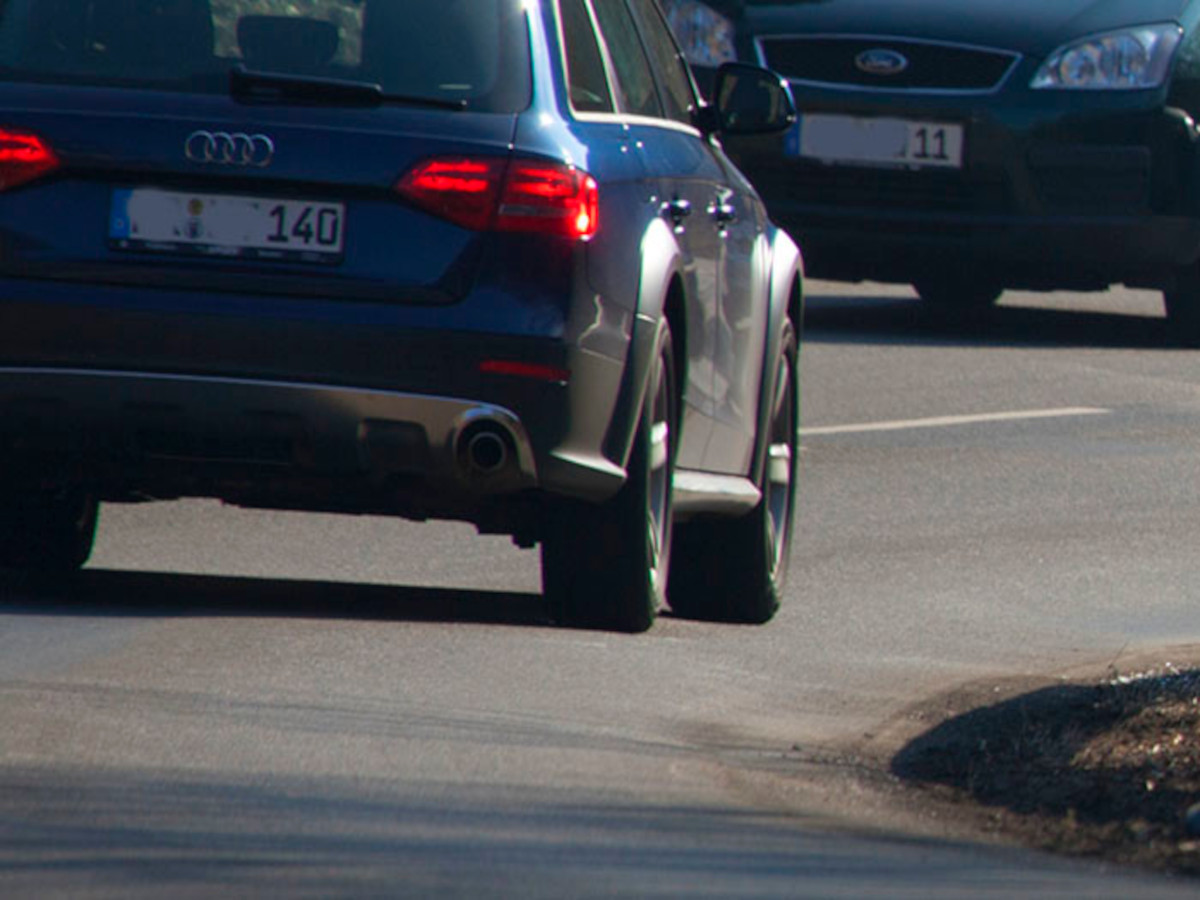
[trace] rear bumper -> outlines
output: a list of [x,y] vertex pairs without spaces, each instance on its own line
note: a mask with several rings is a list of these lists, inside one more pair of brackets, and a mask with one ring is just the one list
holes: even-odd
[[602,501],[625,480],[621,462],[605,456],[606,439],[618,409],[630,337],[618,324],[603,322],[594,346],[566,337],[564,323],[570,296],[477,291],[460,303],[440,307],[349,302],[333,298],[299,298],[4,279],[0,290],[0,479],[74,482],[111,501],[198,496],[245,506],[464,520],[490,531],[525,535],[539,524],[538,506],[555,497]]
[[539,467],[535,438],[518,413],[502,406],[472,399],[380,390],[217,377],[37,367],[0,367],[0,460],[7,478],[79,482],[104,500],[119,501],[203,495],[246,506],[464,519],[494,530],[519,533],[531,524],[522,518],[546,490],[584,497],[613,491],[622,473],[599,460],[549,458]]
[[[7,452],[34,460],[90,454],[111,466],[168,462],[305,470],[330,476],[363,476],[380,484],[397,475],[420,474],[447,490],[512,491],[536,486],[537,476],[530,437],[516,415],[502,407],[468,400],[385,391],[224,378],[91,370],[0,367],[0,428]],[[471,439],[484,432],[496,435],[505,444],[496,465],[480,467],[470,461]]]

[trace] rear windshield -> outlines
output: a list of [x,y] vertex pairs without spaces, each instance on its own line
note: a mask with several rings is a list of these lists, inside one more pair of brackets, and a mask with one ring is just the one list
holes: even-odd
[[528,105],[530,92],[528,30],[520,0],[0,0],[0,78],[10,81],[115,85],[186,91],[228,91],[231,67],[302,77],[330,78],[377,84],[389,95],[466,103],[470,108],[513,112]]

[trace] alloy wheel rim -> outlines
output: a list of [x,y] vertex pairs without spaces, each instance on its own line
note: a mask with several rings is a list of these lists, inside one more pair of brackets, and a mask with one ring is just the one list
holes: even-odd
[[665,566],[669,553],[669,505],[671,430],[670,421],[670,390],[667,363],[660,358],[651,409],[648,476],[647,507],[648,574],[656,602],[660,601],[665,593]]
[[781,360],[772,412],[765,484],[765,508],[767,516],[769,558],[769,570],[773,578],[781,568],[788,543],[789,515],[792,499],[796,441],[795,400],[791,365],[786,355]]

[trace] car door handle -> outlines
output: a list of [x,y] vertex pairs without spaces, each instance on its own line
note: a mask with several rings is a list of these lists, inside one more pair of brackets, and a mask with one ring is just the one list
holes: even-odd
[[662,204],[662,211],[670,220],[676,230],[681,230],[684,222],[691,213],[691,203],[685,199],[676,197]]
[[736,222],[738,217],[736,205],[728,199],[716,198],[709,208],[709,213],[719,226],[724,226]]

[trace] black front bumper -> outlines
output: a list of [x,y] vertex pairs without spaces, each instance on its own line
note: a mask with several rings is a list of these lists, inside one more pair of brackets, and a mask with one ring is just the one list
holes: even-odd
[[1049,290],[1102,290],[1115,283],[1158,289],[1170,287],[1178,269],[1194,261],[1200,253],[1200,218],[1161,216],[1126,217],[1076,216],[1045,217],[894,214],[875,212],[866,216],[802,207],[794,212],[793,227],[805,250],[808,273],[811,277],[850,281],[914,282],[933,273],[966,275],[1014,289]]
[[788,157],[783,138],[757,138],[731,143],[730,152],[764,197],[773,218],[794,234],[803,247],[810,276],[844,280],[912,281],[951,270],[971,273],[1008,287],[1099,289],[1113,283],[1167,287],[1177,270],[1200,257],[1200,152],[1196,126],[1186,114],[1163,106],[1163,97],[1063,97],[1028,91],[973,97],[860,96],[853,92],[797,90],[802,117],[807,112],[959,123],[964,130],[964,155],[961,169],[850,166]]

